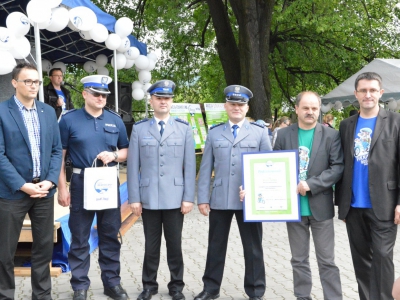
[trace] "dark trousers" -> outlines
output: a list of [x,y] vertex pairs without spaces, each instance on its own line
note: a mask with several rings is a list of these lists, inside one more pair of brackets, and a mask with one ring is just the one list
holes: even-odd
[[184,217],[180,209],[162,210],[154,210],[142,209],[142,216],[145,239],[145,252],[143,265],[142,280],[144,289],[158,290],[157,274],[160,258],[161,239],[163,230],[166,242],[167,254],[167,261],[170,272],[170,281],[168,284],[168,288],[171,292],[183,290],[184,286],[183,278],[184,268],[181,244],[183,223]]
[[218,294],[220,290],[224,270],[228,239],[233,216],[235,214],[238,225],[244,252],[245,264],[245,270],[244,287],[246,294],[250,297],[263,297],[266,285],[262,243],[262,222],[243,222],[243,210],[216,210],[214,209],[210,211],[209,220],[209,235],[207,259],[205,272],[203,278],[204,290],[212,294]]
[[33,239],[31,255],[31,271],[32,299],[51,299],[51,281],[49,264],[52,258],[53,248],[54,207],[54,197],[44,198],[30,198],[27,194],[23,199],[14,200],[0,199],[0,218],[1,222],[0,231],[0,300],[14,299],[15,286],[14,273],[14,258],[21,230],[25,216],[28,212],[31,222],[32,233]]
[[360,300],[379,300],[394,299],[391,295],[394,277],[393,250],[397,233],[397,225],[395,225],[393,220],[387,221],[381,221],[377,219],[372,209],[351,208],[346,218],[346,224],[354,267],[356,277],[358,285],[358,289]]
[[[74,290],[87,290],[90,285],[90,280],[88,274],[90,267],[90,256],[89,254],[90,246],[88,242],[94,217],[96,214],[97,220],[97,231],[99,240],[98,244],[99,250],[99,263],[101,271],[101,279],[105,287],[112,287],[120,284],[120,251],[121,245],[118,239],[118,233],[121,226],[121,220],[120,205],[115,209],[100,210],[98,211],[87,210],[83,208],[83,193],[84,187],[83,182],[83,174],[72,174],[70,189],[71,195],[71,202],[69,222],[69,227],[71,232],[72,238],[68,259],[71,269],[71,285]],[[118,200],[120,204],[119,195],[118,194]]]

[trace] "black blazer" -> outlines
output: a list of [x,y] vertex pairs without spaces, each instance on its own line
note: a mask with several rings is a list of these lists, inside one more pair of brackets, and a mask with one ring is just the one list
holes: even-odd
[[[48,104],[53,107],[56,113],[57,120],[60,116],[62,112],[62,107],[58,106],[57,107],[58,96],[56,91],[54,87],[51,82],[46,86],[44,88],[44,103]],[[65,96],[66,105],[66,109],[69,110],[74,109],[74,106],[72,102],[71,97],[69,90],[64,87],[65,86],[61,86],[61,89]]]
[[[332,186],[341,178],[344,167],[343,164],[343,155],[340,142],[339,132],[326,126],[317,123],[315,129],[311,154],[308,170],[308,178],[306,181],[311,190],[307,193],[309,200],[310,207],[313,217],[318,221],[323,221],[334,217],[333,191]],[[283,128],[278,131],[277,138],[274,146],[274,150],[298,150],[298,124],[294,124],[286,128]]]
[[[378,219],[382,221],[394,220],[394,212],[396,205],[400,204],[399,191],[399,171],[400,127],[400,114],[387,111],[380,108],[377,118],[375,128],[370,147],[368,161],[369,183],[369,189],[373,211]],[[357,114],[342,121],[339,128],[344,155],[344,161],[345,167],[342,179],[336,184],[335,201],[339,208],[339,219],[345,219],[349,211],[351,203],[354,153],[354,136],[359,114]]]

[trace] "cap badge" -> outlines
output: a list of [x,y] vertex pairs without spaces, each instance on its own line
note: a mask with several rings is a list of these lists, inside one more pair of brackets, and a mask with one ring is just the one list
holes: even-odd
[[239,93],[240,91],[240,87],[239,86],[235,86],[235,90],[234,88],[235,92],[235,93]]
[[169,81],[164,81],[164,84],[167,88],[169,85]]

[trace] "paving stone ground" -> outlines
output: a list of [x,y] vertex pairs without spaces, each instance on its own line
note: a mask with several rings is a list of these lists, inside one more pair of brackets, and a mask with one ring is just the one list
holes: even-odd
[[[292,274],[290,262],[290,252],[285,223],[263,223],[263,241],[267,288],[264,298],[273,300],[284,299],[295,299],[292,290]],[[184,291],[187,300],[193,299],[195,295],[202,291],[202,277],[204,270],[207,250],[208,224],[208,218],[201,215],[196,206],[193,211],[185,217],[182,242],[185,266],[184,280],[186,284]],[[144,249],[144,238],[142,222],[140,218],[129,230],[123,238],[121,257],[121,269],[122,285],[127,291],[130,299],[136,299],[142,290],[141,277],[141,272]],[[242,246],[235,218],[231,228],[224,276],[221,288],[220,299],[247,299],[243,286],[244,264]],[[357,289],[346,231],[344,223],[335,217],[335,244],[336,262],[340,270],[343,293],[343,299],[358,299]],[[89,275],[91,282],[91,286],[88,292],[88,299],[110,299],[103,294],[103,290],[98,262],[98,250],[91,255],[91,267]],[[169,273],[166,258],[165,242],[163,240],[161,252],[161,260],[158,275],[159,293],[151,299],[172,299],[168,294],[167,284],[169,280]],[[70,273],[63,273],[60,277],[52,279],[52,293],[53,299],[72,299],[72,290],[69,283]],[[312,268],[313,283],[312,294],[313,299],[323,299],[313,244],[311,243],[310,263]],[[16,277],[16,299],[31,299],[31,292],[30,277]],[[396,244],[394,258],[397,269],[396,277],[400,276],[400,243]]]

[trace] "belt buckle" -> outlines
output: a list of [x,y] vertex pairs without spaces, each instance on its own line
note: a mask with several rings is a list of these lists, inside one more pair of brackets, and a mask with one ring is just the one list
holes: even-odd
[[34,183],[35,184],[40,182],[40,178],[38,177],[36,177],[32,179],[32,183]]

